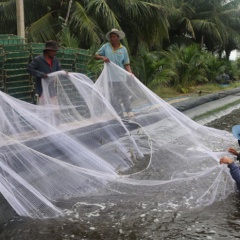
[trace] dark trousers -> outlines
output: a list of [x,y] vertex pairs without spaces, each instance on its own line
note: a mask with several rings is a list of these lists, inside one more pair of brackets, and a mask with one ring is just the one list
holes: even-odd
[[130,105],[129,96],[130,98],[129,90],[127,87],[125,82],[111,82],[110,93],[111,100],[110,98],[110,100],[113,107],[120,116],[123,117],[123,110],[121,104],[122,103],[124,107],[124,111],[129,112],[133,111],[132,110]]

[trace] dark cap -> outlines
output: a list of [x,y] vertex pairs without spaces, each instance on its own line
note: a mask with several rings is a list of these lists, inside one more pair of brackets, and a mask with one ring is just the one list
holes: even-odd
[[45,43],[45,47],[43,51],[49,50],[58,51],[59,51],[59,49],[58,45],[56,41],[50,40],[52,41],[48,41]]

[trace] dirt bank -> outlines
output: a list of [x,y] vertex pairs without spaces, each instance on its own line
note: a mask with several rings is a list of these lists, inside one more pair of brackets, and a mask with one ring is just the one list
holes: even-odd
[[239,109],[232,111],[230,114],[223,116],[205,125],[207,126],[219,129],[224,130],[231,132],[232,126],[240,124],[240,109]]

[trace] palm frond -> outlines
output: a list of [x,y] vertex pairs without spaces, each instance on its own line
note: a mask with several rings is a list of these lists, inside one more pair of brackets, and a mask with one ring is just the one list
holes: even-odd
[[[52,13],[50,12],[35,22],[28,28],[27,32],[27,36],[29,41],[38,42],[45,42],[50,39],[55,40],[56,40],[56,35],[59,31],[61,29],[61,25],[60,24],[56,19],[52,17]],[[59,30],[57,31],[56,32],[56,27]]]
[[78,34],[79,38],[88,43],[88,45],[93,45],[100,44],[100,39],[97,33],[99,30],[98,26],[95,21],[88,13],[86,10],[80,3],[76,2],[74,7],[74,11],[71,16],[70,23],[73,28]]
[[203,35],[206,34],[210,36],[214,39],[218,41],[222,42],[221,36],[215,24],[206,20],[192,20],[192,26],[198,31],[203,33]]

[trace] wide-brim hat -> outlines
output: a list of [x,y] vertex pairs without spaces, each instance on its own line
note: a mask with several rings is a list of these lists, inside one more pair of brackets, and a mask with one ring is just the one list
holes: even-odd
[[119,36],[119,40],[123,39],[125,37],[125,33],[123,31],[113,28],[115,29],[113,29],[106,34],[106,39],[109,40],[110,40],[110,34],[113,33],[117,34]]
[[45,47],[43,51],[47,50],[58,51],[59,51],[59,49],[58,45],[56,41],[50,40],[52,41],[48,41],[45,43]]
[[240,125],[234,125],[232,128],[232,132],[233,136],[239,140],[240,140]]

